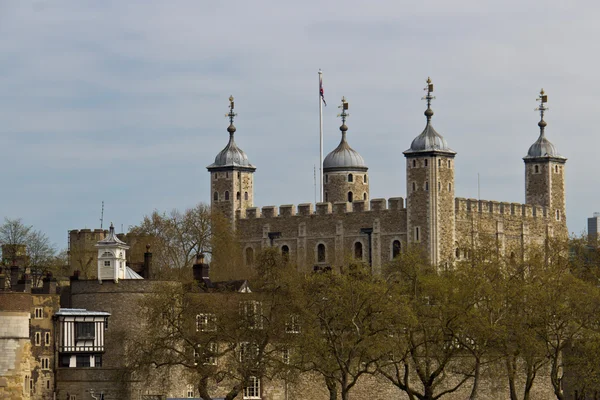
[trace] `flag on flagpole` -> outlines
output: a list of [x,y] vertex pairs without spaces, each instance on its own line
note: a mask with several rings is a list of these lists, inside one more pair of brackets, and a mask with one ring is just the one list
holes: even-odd
[[327,104],[324,98],[324,91],[322,81],[322,75],[320,75],[319,78],[319,88],[320,96],[322,100],[324,105],[327,106]]

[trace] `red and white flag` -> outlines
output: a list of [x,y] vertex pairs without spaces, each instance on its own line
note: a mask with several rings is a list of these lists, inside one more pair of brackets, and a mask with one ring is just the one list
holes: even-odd
[[327,106],[327,104],[324,98],[324,92],[322,80],[322,76],[320,73],[319,78],[319,91],[321,99],[322,100],[324,105]]

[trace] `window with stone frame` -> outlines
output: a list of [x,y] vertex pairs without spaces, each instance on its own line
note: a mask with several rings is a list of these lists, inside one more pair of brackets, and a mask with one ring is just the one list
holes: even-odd
[[322,243],[320,243],[317,247],[317,262],[325,262],[326,260],[326,248],[324,244]]
[[291,351],[290,350],[288,347],[286,347],[282,349],[282,360],[284,364],[289,364],[290,362]]
[[399,256],[400,255],[401,247],[401,242],[398,240],[394,240],[392,243],[392,260]]
[[219,200],[219,196],[218,192],[214,192],[213,197],[213,201],[217,201]]
[[46,370],[50,369],[50,362],[48,357],[42,357],[41,359],[40,357],[40,362],[41,368],[42,370]]
[[363,183],[367,183],[367,176],[366,173],[363,177]]
[[258,344],[251,342],[243,342],[239,344],[238,360],[243,363],[249,363],[252,365],[257,364],[260,351]]
[[263,329],[263,323],[262,304],[260,301],[252,300],[245,301],[240,301],[240,314],[244,319],[249,329]]
[[348,178],[347,176],[348,182],[353,182],[353,174],[348,174]]
[[247,383],[243,390],[243,400],[250,400],[261,399],[260,394],[260,378],[253,376],[249,376]]
[[348,202],[353,202],[353,194],[350,190],[350,192],[348,192]]
[[281,253],[283,261],[287,263],[289,261],[289,257],[290,251],[289,246],[285,245],[284,244],[281,248]]
[[196,332],[213,332],[217,330],[216,319],[216,315],[213,313],[201,313],[196,315]]
[[35,339],[34,342],[36,346],[40,346],[41,344],[41,332],[35,332],[35,336],[34,334]]
[[229,201],[229,191],[225,191],[225,198],[224,196],[225,201]]
[[244,200],[246,200],[246,202],[249,198],[248,192],[245,192],[244,195]]
[[193,398],[194,396],[194,386],[190,384],[188,384],[187,387],[187,398]]
[[414,227],[414,238],[415,242],[420,242],[420,227]]
[[34,310],[34,319],[43,319],[44,317],[43,307],[36,307]]
[[293,334],[300,333],[301,326],[300,325],[300,319],[299,315],[295,314],[293,314],[288,317],[285,328],[286,333],[295,333]]
[[362,243],[357,241],[354,245],[354,258],[358,260],[362,260],[363,258],[363,247]]

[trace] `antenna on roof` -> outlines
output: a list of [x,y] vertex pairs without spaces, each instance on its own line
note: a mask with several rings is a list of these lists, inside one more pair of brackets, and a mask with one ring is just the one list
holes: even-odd
[[100,228],[103,229],[103,222],[104,206],[104,201],[102,201],[101,214],[100,222],[101,224]]

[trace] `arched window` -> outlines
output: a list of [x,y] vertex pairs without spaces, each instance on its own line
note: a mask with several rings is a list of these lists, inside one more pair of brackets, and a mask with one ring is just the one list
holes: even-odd
[[218,192],[214,192],[213,199],[214,201],[218,201],[219,199],[219,197]]
[[354,258],[360,260],[364,259],[363,258],[363,247],[361,242],[355,242],[354,247]]
[[398,240],[394,240],[392,243],[392,259],[394,259],[400,255],[401,247],[401,242]]
[[289,261],[289,253],[290,251],[288,246],[286,245],[284,245],[281,247],[281,251],[282,257],[285,262]]
[[239,200],[237,201],[241,200],[241,193],[238,191],[236,195],[236,200]]
[[555,172],[558,173],[559,169],[557,164],[555,167]]
[[458,248],[456,248],[455,253],[456,258],[459,259],[460,259],[460,249]]
[[348,182],[353,182],[353,176],[352,174],[348,174]]
[[367,200],[367,196],[366,192],[364,193],[363,194],[363,200],[367,201],[365,200]]
[[225,191],[225,201],[228,201],[229,199],[229,192],[227,191]]
[[317,262],[325,262],[326,260],[326,249],[324,244],[320,243],[317,247]]
[[353,194],[352,192],[348,192],[348,202],[353,202]]
[[254,263],[254,252],[253,248],[249,247],[245,249],[246,262],[246,266],[252,266]]
[[248,200],[248,192],[245,192],[244,195],[244,200]]
[[556,210],[556,220],[560,220],[560,210]]
[[367,177],[366,173],[363,177],[363,182],[366,183],[367,183]]

